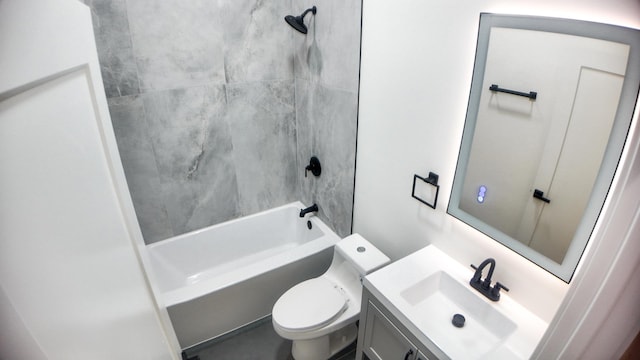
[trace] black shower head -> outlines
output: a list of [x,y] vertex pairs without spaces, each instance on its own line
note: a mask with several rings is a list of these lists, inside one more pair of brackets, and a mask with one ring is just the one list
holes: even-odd
[[297,16],[289,15],[285,16],[285,21],[295,29],[300,32],[304,34],[307,34],[307,27],[304,23],[304,18],[308,12],[312,12],[315,16],[316,12],[316,6],[313,6],[313,7],[306,10],[299,16]]

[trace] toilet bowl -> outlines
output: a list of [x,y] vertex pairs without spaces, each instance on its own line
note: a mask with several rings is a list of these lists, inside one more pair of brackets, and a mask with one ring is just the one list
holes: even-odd
[[353,342],[357,336],[357,321],[360,313],[362,290],[361,280],[363,276],[387,264],[391,260],[360,235],[354,233],[335,244],[333,260],[328,270],[319,277],[299,283],[284,293],[273,306],[272,320],[275,331],[283,338],[292,340],[292,354],[295,360],[326,360]]

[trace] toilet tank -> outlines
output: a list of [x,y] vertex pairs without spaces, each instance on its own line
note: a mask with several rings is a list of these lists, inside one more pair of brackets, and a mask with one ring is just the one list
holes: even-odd
[[359,234],[353,234],[340,241],[335,245],[335,249],[345,260],[350,262],[361,275],[365,275],[385,265],[390,262],[390,258],[388,257]]

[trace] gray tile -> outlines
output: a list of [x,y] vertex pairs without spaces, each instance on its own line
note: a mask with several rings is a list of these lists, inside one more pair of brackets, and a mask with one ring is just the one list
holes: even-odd
[[137,96],[130,96],[109,99],[109,108],[120,155],[139,223],[146,243],[151,243],[173,236],[164,202],[162,195],[159,177],[152,146],[148,133],[142,100]]
[[232,147],[229,129],[225,121],[226,101],[224,86],[204,86],[147,93],[142,96],[149,125],[149,130],[154,149],[167,209],[174,233],[179,234],[194,230],[237,217],[239,213],[237,206],[238,200],[237,182],[232,156]]
[[322,164],[322,173],[320,177],[300,177],[302,198],[307,203],[317,203],[320,208],[320,216],[341,236],[347,236],[351,230],[351,222],[355,165],[355,149],[357,105],[357,94],[339,90],[330,89],[316,83],[298,79],[296,83],[298,147],[299,161],[305,163],[314,155],[318,157]]
[[[317,17],[306,16],[310,35],[303,36],[287,26],[283,19],[286,14],[298,15],[308,6],[288,0],[273,2],[261,0],[223,0],[216,2],[204,0],[83,0],[91,7],[105,89],[110,103],[122,158],[135,207],[146,241],[150,242],[276,206],[302,198],[306,203],[317,202],[321,208],[320,215],[343,237],[350,230],[358,75],[360,2],[319,0]],[[325,171],[320,179],[304,178],[304,167],[311,155],[319,155]],[[302,80],[294,97],[294,56],[296,78]],[[125,96],[145,92],[140,98]],[[233,84],[226,91],[222,84],[226,82]]]
[[127,4],[134,54],[140,79],[140,86],[143,91],[181,88],[213,83],[221,84],[225,82],[223,43],[220,13],[215,2],[204,0],[165,0],[161,1],[149,0],[128,0]]
[[139,94],[139,86],[137,72],[130,48],[119,51],[113,51],[111,49],[99,51],[101,73],[107,98]]
[[291,1],[237,0],[224,0],[221,7],[224,29],[225,67],[227,81],[231,83],[266,80],[276,80],[293,79],[293,64],[291,56],[291,32],[283,19],[286,13],[290,11]]
[[320,208],[319,216],[325,221],[342,237],[350,234],[355,166],[355,145],[357,122],[357,102],[360,36],[360,1],[349,0],[340,2],[320,0],[315,3],[318,8],[316,16],[307,18],[310,33],[305,37],[294,37],[294,43],[296,87],[296,114],[298,133],[298,153],[300,162],[306,163],[311,155],[318,156],[323,166],[323,173],[319,178],[309,177],[300,177],[301,197],[306,204],[317,203]]
[[204,228],[219,223],[236,218],[241,215],[237,209],[237,188],[235,182],[225,180],[226,176],[233,177],[232,169],[226,170],[224,166],[230,166],[226,161],[219,164],[213,164],[221,172],[229,172],[225,176],[217,177],[213,177],[208,180],[201,178],[190,181],[164,181],[162,187],[173,230],[177,235]]
[[134,61],[125,2],[124,0],[85,0],[86,4],[91,8],[93,24],[102,76],[107,98],[139,94],[139,85],[136,66]]
[[309,30],[307,36],[294,36],[294,66],[296,79],[304,79],[319,82],[327,87],[357,92],[359,79],[360,43],[360,28],[361,0],[334,1],[330,0],[318,0],[313,3],[317,6],[317,14],[313,17],[308,15],[304,18]]
[[244,215],[254,213],[297,200],[297,173],[304,171],[296,164],[296,137],[293,81],[271,81],[267,82],[229,85],[227,89],[229,106],[227,117],[233,140],[234,158],[240,196],[240,206]]
[[85,0],[85,2],[91,9],[93,25],[96,41],[100,44],[110,45],[114,47],[121,47],[130,44],[130,37],[125,0]]

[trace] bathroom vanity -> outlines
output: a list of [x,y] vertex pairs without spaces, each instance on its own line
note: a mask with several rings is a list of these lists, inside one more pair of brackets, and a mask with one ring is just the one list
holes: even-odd
[[388,359],[423,360],[446,359],[528,359],[541,338],[548,324],[509,297],[507,293],[501,294],[499,301],[491,301],[470,286],[469,281],[474,275],[472,269],[464,267],[432,245],[424,248],[366,277],[363,281],[364,285],[358,344],[356,359],[384,360]]
[[413,334],[402,322],[392,315],[390,310],[385,306],[365,288],[363,294],[362,313],[360,323],[360,334],[356,359],[365,359],[378,360],[393,359],[422,360],[449,359],[429,339],[425,344]]

